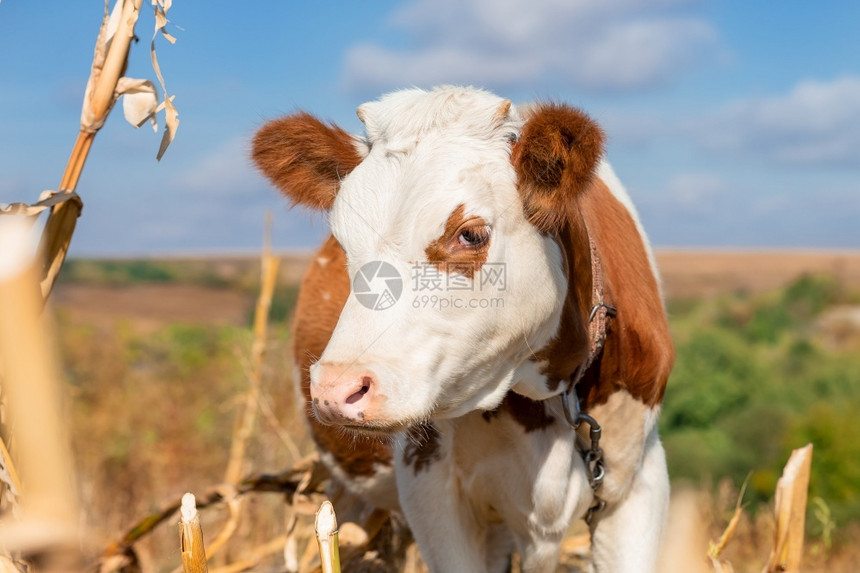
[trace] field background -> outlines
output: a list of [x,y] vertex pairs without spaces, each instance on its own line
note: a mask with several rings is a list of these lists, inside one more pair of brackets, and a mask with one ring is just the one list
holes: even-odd
[[[715,539],[731,516],[742,483],[748,478],[745,515],[724,555],[738,571],[760,571],[773,535],[769,506],[776,481],[790,451],[811,441],[815,446],[807,528],[807,571],[852,571],[859,555],[855,545],[860,529],[860,277],[860,252],[743,252],[664,250],[657,253],[679,358],[667,391],[661,425],[675,491],[694,491],[705,538]],[[103,545],[119,537],[138,519],[186,491],[202,491],[223,481],[234,425],[248,380],[251,318],[259,286],[259,261],[253,257],[211,257],[117,260],[70,260],[49,303],[70,395],[68,403],[87,525]],[[288,323],[308,254],[284,254],[272,307],[260,416],[249,451],[247,472],[280,472],[311,451],[297,407],[292,382]],[[252,496],[234,540],[221,558],[223,563],[283,532],[285,515],[280,497]],[[168,572],[179,563],[173,525],[162,527],[138,546],[144,565]],[[224,515],[212,510],[203,516],[213,532]]]

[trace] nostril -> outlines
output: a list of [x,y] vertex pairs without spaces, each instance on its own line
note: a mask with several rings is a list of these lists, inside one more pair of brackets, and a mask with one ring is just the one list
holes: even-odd
[[372,379],[368,376],[362,377],[362,385],[360,389],[356,392],[349,396],[345,401],[348,404],[352,404],[362,399],[363,396],[369,391],[372,381]]

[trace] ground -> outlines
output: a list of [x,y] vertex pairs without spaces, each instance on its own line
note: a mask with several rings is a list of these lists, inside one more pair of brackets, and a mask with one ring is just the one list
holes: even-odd
[[[105,541],[113,539],[153,507],[188,490],[204,489],[222,479],[236,407],[245,390],[249,324],[259,284],[259,260],[251,256],[122,261],[69,261],[50,301],[58,326],[65,367],[75,405],[76,453],[93,527],[103,530]],[[751,252],[659,250],[656,254],[666,297],[674,302],[695,301],[726,295],[763,293],[789,286],[803,275],[829,274],[851,291],[860,291],[860,252]],[[304,436],[304,426],[293,399],[285,321],[295,300],[295,288],[311,255],[283,255],[275,306],[280,308],[271,326],[264,392],[266,408],[249,455],[254,471],[279,471],[293,462],[283,442],[295,439],[303,454],[312,449]],[[765,512],[742,522],[731,560],[737,571],[759,570],[770,538]],[[256,536],[256,545],[283,530],[280,500],[266,498],[246,514],[245,535],[236,539],[236,551]],[[725,510],[733,508],[738,488],[729,482],[724,497],[706,498],[709,530],[701,535],[714,540],[726,522]],[[175,542],[172,528],[164,528],[138,547],[142,557],[155,564]],[[585,545],[581,536],[573,535],[567,553],[571,558],[560,571],[578,571]],[[853,298],[848,305],[830,308],[817,324],[853,316],[859,308]],[[832,560],[809,571],[850,571]],[[748,308],[731,298],[728,308],[743,318]],[[698,332],[707,326],[693,313],[693,328]],[[211,513],[212,529],[223,518]],[[166,557],[163,567],[172,568],[176,560]]]
[[[147,282],[117,285],[93,284],[89,282],[61,282],[56,288],[51,302],[54,306],[69,312],[72,319],[100,322],[120,317],[143,326],[177,322],[212,325],[223,324],[244,325],[256,295],[253,290],[232,288],[236,282],[243,282],[257,263],[254,257],[213,259],[176,259],[172,262],[180,266],[206,265],[211,268],[217,280],[211,280],[209,285],[196,282],[172,281]],[[663,289],[667,298],[699,298],[734,292],[756,293],[785,286],[803,274],[830,273],[851,289],[860,289],[860,251],[719,251],[657,250],[656,257],[663,279]],[[310,256],[290,254],[283,257],[281,282],[297,282]]]

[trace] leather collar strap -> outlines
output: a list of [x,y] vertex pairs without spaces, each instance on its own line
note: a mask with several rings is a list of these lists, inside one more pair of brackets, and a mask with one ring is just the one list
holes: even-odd
[[617,315],[617,309],[604,301],[604,285],[602,267],[597,248],[589,233],[589,242],[591,254],[592,286],[592,306],[589,316],[588,327],[590,343],[589,353],[585,360],[571,375],[568,387],[568,392],[573,391],[588,369],[602,352],[605,343],[609,322]]
[[[585,519],[590,525],[594,515],[604,507],[606,503],[596,494],[604,477],[603,453],[599,443],[602,432],[601,426],[594,418],[582,411],[576,387],[586,372],[595,362],[602,352],[605,343],[609,322],[617,313],[616,309],[605,302],[602,267],[596,245],[589,233],[589,242],[591,253],[592,279],[592,307],[589,317],[589,333],[590,343],[589,354],[571,375],[568,386],[562,394],[563,407],[566,420],[576,431],[583,421],[589,424],[590,446],[579,448],[588,472],[589,483],[594,493],[594,504],[588,509]],[[571,412],[571,400],[574,404]]]

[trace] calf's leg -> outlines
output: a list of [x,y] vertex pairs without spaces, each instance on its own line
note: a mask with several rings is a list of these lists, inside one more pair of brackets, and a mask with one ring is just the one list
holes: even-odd
[[667,513],[670,489],[664,451],[654,426],[646,437],[641,467],[634,473],[629,488],[621,499],[607,504],[604,510],[595,514],[591,527],[592,539],[593,569],[597,573],[619,573],[633,571],[647,573],[655,571]]

